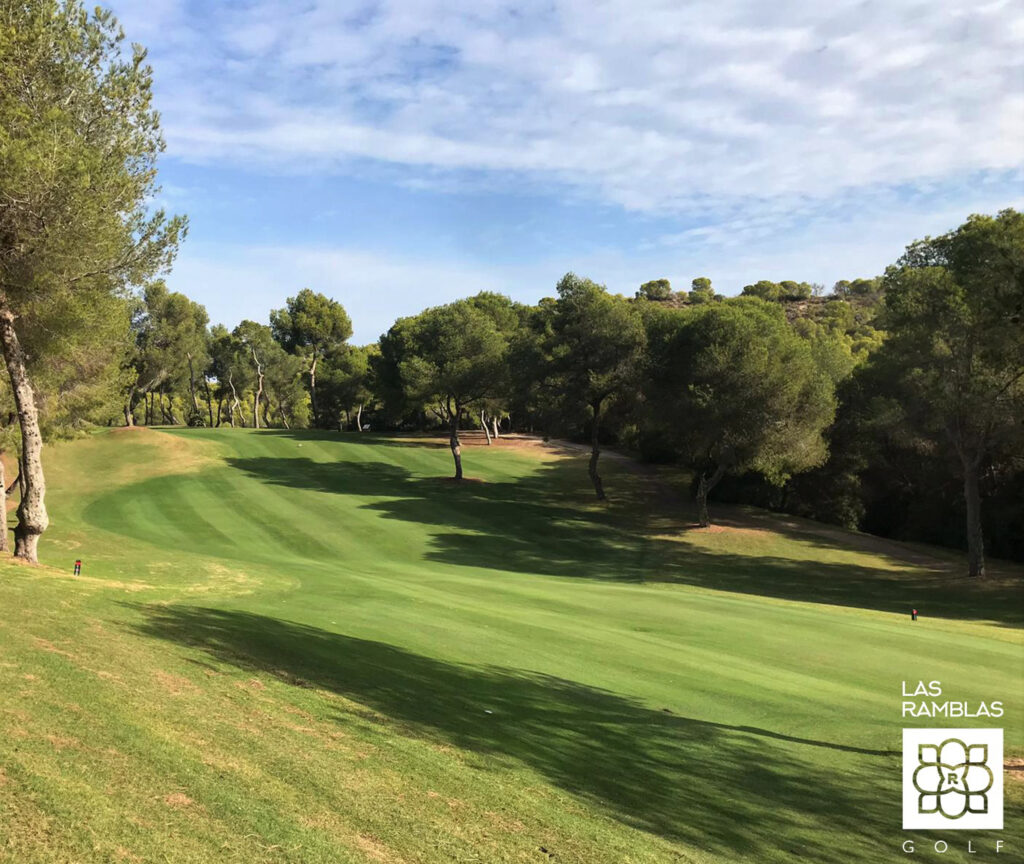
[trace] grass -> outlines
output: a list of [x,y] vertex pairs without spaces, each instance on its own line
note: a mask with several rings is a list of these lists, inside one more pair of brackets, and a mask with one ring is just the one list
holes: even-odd
[[[900,751],[902,681],[940,679],[946,698],[1007,704],[1004,722],[1009,756],[1024,756],[1021,573],[1010,566],[984,587],[968,583],[949,553],[897,544],[753,511],[723,509],[718,531],[684,530],[687,515],[656,476],[613,461],[605,470],[611,505],[592,502],[583,457],[502,446],[467,450],[467,472],[484,482],[451,484],[447,449],[416,439],[239,430],[111,431],[47,450],[53,527],[42,543],[44,567],[0,567],[0,861],[25,862],[736,862],[876,862],[901,858]],[[918,860],[969,861],[964,833],[984,852],[998,835],[1012,845],[1024,822],[1021,783],[1010,779],[1005,831],[918,834]],[[924,839],[948,839],[950,852],[929,858]],[[75,557],[84,560],[83,578],[69,575]]]

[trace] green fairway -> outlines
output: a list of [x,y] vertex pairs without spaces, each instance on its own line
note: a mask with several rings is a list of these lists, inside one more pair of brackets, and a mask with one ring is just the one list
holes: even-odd
[[[611,502],[598,506],[586,476],[585,455],[509,445],[465,448],[466,483],[450,483],[451,453],[438,442],[367,435],[223,429],[104,432],[46,450],[52,529],[43,537],[39,570],[6,563],[0,571],[0,862],[481,862],[988,861],[999,837],[1019,856],[1024,809],[1020,771],[1007,772],[1006,831],[907,834],[901,830],[900,751],[903,725],[1005,726],[1007,757],[1024,757],[1024,598],[1020,570],[1003,565],[984,586],[960,578],[952,553],[895,544],[786,517],[720,508],[722,528],[684,531],[689,515],[659,476],[616,460],[602,463]],[[1004,719],[905,721],[901,718],[902,681],[940,680],[947,700],[1004,701]],[[913,836],[919,852],[907,857],[900,844]],[[951,844],[943,856],[931,850],[940,836]],[[84,560],[82,579],[70,576],[75,558]]]

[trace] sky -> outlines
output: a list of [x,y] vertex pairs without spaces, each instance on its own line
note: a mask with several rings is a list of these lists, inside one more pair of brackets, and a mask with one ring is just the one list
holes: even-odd
[[167,284],[206,305],[213,323],[259,320],[305,286],[341,301],[354,321],[354,343],[373,342],[397,317],[487,289],[535,303],[570,269],[628,295],[648,279],[669,278],[677,290],[704,275],[725,295],[760,279],[822,282],[878,275],[915,239],[952,229],[972,213],[1024,206],[1024,3],[949,0],[861,2],[585,0],[384,0],[366,3],[319,0],[111,0],[129,40],[148,47],[167,146],[156,205],[190,216],[190,230]]

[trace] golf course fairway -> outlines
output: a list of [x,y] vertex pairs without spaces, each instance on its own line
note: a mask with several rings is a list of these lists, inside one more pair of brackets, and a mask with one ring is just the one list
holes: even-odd
[[[712,504],[713,529],[688,529],[689,503],[653,471],[617,458],[601,462],[610,502],[593,501],[584,454],[522,441],[464,448],[467,482],[452,483],[448,447],[428,439],[288,431],[128,429],[101,432],[45,450],[51,527],[40,543],[42,566],[0,565],[0,862],[627,862],[840,862],[1021,860],[1024,820],[1024,715],[1021,568],[993,562],[991,580],[972,585],[952,551],[906,546],[787,517]],[[901,827],[901,729],[912,726],[998,726],[1006,730],[1005,830],[997,832],[904,832]],[[940,680],[943,701],[1003,703],[1002,718],[905,720],[903,686]]]

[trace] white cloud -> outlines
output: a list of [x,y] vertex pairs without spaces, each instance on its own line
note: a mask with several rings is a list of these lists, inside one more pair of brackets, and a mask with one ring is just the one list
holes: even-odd
[[[632,295],[643,281],[668,277],[677,289],[686,289],[695,276],[709,276],[720,293],[735,294],[746,284],[761,279],[810,281],[830,286],[837,280],[880,275],[912,239],[951,230],[967,215],[955,203],[937,208],[925,198],[906,209],[860,211],[839,201],[827,215],[812,221],[797,207],[786,213],[770,209],[735,214],[721,222],[657,238],[639,254],[608,248],[585,251],[558,250],[519,265],[498,264],[478,259],[438,259],[367,249],[304,245],[214,245],[191,241],[183,246],[181,256],[168,280],[171,287],[206,303],[213,322],[233,326],[244,318],[261,321],[304,286],[342,301],[353,320],[356,343],[371,343],[399,317],[484,290],[497,291],[529,304],[552,294],[559,277],[570,269],[605,283],[614,292]],[[1004,201],[1005,189],[994,184],[979,191],[980,211],[993,212],[1006,205],[1024,207],[1024,196]],[[907,219],[918,227],[908,235]]]
[[702,0],[698,2],[441,0],[386,0],[360,7],[318,0],[300,6],[283,0],[201,7],[190,17],[171,0],[114,2],[130,34],[151,44],[170,154],[180,160],[253,165],[265,170],[346,172],[367,158],[410,169],[412,183],[452,183],[464,170],[497,174],[509,184],[559,184],[596,199],[638,210],[722,212],[749,200],[766,213],[778,212],[778,202],[818,202],[859,189],[916,186],[1020,166],[1024,137],[1024,7],[1014,2],[977,3],[970,0],[835,3]]

